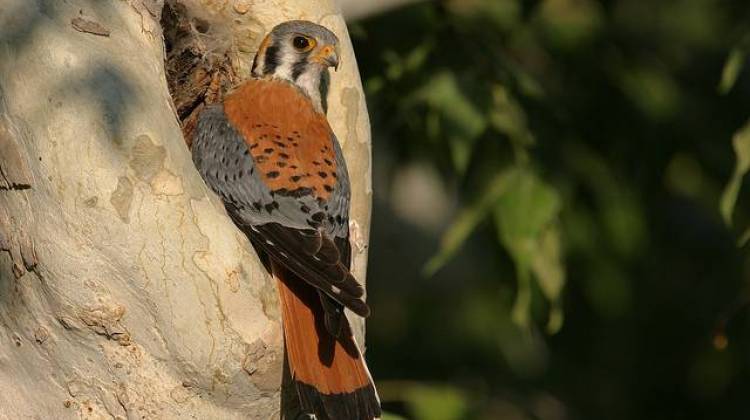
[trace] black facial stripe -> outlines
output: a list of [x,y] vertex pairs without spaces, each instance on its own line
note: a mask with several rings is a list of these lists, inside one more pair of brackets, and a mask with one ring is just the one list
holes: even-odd
[[268,75],[273,74],[280,63],[279,50],[279,46],[272,45],[267,47],[265,55],[263,74]]
[[259,58],[257,55],[253,61],[253,62],[251,70],[251,74],[255,74],[257,66],[258,66]]
[[330,83],[330,75],[328,70],[323,70],[321,74],[321,79],[319,85],[319,90],[321,101],[321,105],[324,113],[327,113],[327,97],[329,89]]
[[303,74],[307,67],[307,59],[310,53],[307,53],[301,56],[299,61],[295,62],[292,68],[292,80],[296,81],[299,77]]

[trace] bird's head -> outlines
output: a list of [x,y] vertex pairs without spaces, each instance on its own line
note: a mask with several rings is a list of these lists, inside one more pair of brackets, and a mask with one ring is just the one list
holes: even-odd
[[335,34],[323,26],[308,21],[296,20],[282,23],[273,28],[262,42],[256,55],[252,68],[252,75],[259,78],[270,77],[289,81],[294,84],[310,97],[314,105],[324,114],[327,109],[327,98],[329,79],[328,67],[338,68],[339,62],[339,42]]

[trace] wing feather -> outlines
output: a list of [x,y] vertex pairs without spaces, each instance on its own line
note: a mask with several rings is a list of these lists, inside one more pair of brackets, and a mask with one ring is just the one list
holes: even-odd
[[[284,139],[285,121],[268,121],[273,115],[263,114],[263,125],[247,117],[249,110],[254,109],[246,102],[242,102],[243,118],[236,123],[222,106],[210,107],[200,116],[193,145],[193,160],[207,184],[221,197],[230,216],[250,239],[254,246],[322,292],[321,299],[327,315],[327,328],[334,331],[341,320],[342,304],[360,316],[368,316],[369,310],[363,299],[364,289],[350,272],[351,253],[348,239],[349,181],[345,162],[338,142],[329,128],[327,139],[320,139],[318,133],[309,137],[319,139],[321,146],[302,148],[304,139],[300,139],[300,154],[309,149],[314,152],[331,151],[334,162],[324,156],[310,160],[312,165],[330,168],[325,182],[335,179],[334,187],[323,189],[323,185],[301,184],[308,178],[300,178],[300,184],[281,184],[282,176],[276,174],[279,185],[273,190],[269,189],[268,176],[255,160],[252,145],[258,143],[262,132],[247,129],[251,127],[272,127]],[[316,194],[321,190],[328,192],[325,197]],[[295,143],[288,143],[286,149],[293,148]],[[305,131],[296,127],[294,133]]]

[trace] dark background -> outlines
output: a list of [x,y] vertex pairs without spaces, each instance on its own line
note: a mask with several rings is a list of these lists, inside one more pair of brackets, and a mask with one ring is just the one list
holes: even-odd
[[[745,1],[693,0],[544,0],[459,0],[419,3],[350,24],[373,126],[374,196],[368,286],[373,314],[368,323],[368,358],[390,418],[437,419],[750,419],[750,348],[747,300],[750,257],[743,235],[750,224],[750,194],[741,183],[745,168],[736,166],[735,150],[750,163],[750,130],[741,131],[750,115],[750,78],[745,54],[750,45],[750,5]],[[730,183],[740,188],[735,206]]]

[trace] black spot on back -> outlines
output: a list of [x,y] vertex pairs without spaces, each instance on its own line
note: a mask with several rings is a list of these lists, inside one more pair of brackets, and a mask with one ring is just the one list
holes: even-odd
[[302,187],[293,190],[281,189],[275,190],[276,194],[284,196],[289,196],[298,198],[304,196],[312,194],[313,189],[306,187]]
[[277,202],[273,202],[268,204],[267,204],[264,206],[266,211],[270,213],[272,213],[272,212],[275,208],[274,204]]

